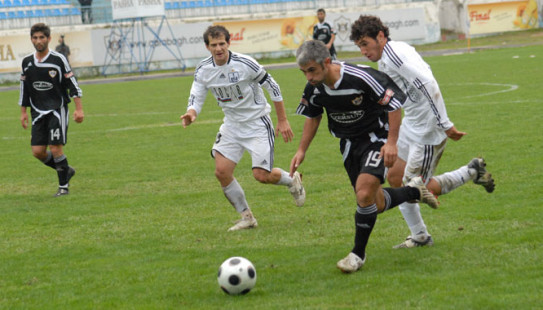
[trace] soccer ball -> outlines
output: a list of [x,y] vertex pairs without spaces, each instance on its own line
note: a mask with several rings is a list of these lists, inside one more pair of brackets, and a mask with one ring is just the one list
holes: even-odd
[[218,282],[222,290],[229,295],[247,294],[256,284],[256,269],[250,261],[242,257],[231,257],[224,261],[221,265],[218,271]]

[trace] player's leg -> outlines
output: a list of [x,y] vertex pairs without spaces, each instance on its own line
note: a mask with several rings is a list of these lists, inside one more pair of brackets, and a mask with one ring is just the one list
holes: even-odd
[[494,181],[490,173],[486,169],[486,164],[483,158],[474,158],[467,164],[453,171],[447,172],[432,178],[428,184],[428,187],[432,189],[436,195],[444,195],[465,184],[471,180],[476,184],[482,185],[488,193],[493,192],[495,186]]
[[[282,169],[277,167],[273,168],[274,162],[274,140],[275,134],[272,126],[262,126],[259,128],[255,128],[256,136],[250,139],[244,139],[242,143],[245,149],[250,153],[252,160],[252,169],[254,178],[258,181],[265,184],[274,184],[288,187],[289,191],[293,197],[297,206],[300,207],[305,203],[305,190],[302,183],[300,172],[295,172],[292,178],[289,173]],[[271,120],[264,122],[270,124]]]
[[67,107],[62,107],[48,115],[48,125],[49,135],[48,139],[49,149],[52,155],[58,177],[59,189],[55,196],[67,195],[69,192],[69,182],[75,173],[74,169],[68,165],[68,160],[63,151],[63,147],[67,141],[68,119],[69,114]]
[[39,160],[45,165],[52,168],[52,169],[56,169],[56,167],[53,160],[53,156],[50,151],[47,151],[47,147],[49,140],[49,133],[47,119],[47,115],[36,121],[32,124],[31,135],[31,147],[33,156]]
[[230,227],[228,231],[232,231],[250,228],[257,227],[258,225],[247,202],[245,194],[241,186],[235,178],[233,174],[236,166],[243,154],[244,150],[242,146],[230,135],[219,132],[218,134],[211,153],[215,160],[215,175],[220,184],[224,194],[227,199],[234,208],[240,214],[241,218],[234,226]]
[[[406,158],[403,165],[404,168],[402,172],[404,184],[408,184],[412,179],[420,176],[431,177],[440,158],[445,144],[445,140],[441,148],[428,145],[424,145],[408,143],[405,139],[400,139],[398,146],[398,153],[400,158]],[[422,217],[419,204],[412,202],[405,202],[398,206],[410,230],[410,234],[405,241],[393,248],[401,248],[421,246],[429,246],[433,245],[433,239],[429,233]],[[433,190],[426,183],[426,187],[431,191]],[[425,185],[416,183],[413,185]],[[398,185],[395,183],[392,185]]]

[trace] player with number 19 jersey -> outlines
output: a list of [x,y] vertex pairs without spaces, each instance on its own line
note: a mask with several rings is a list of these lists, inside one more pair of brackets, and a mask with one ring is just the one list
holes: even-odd
[[326,109],[327,113],[329,130],[333,136],[344,139],[353,139],[357,138],[368,139],[372,142],[380,141],[385,142],[388,135],[388,112],[394,111],[401,108],[407,97],[390,78],[385,74],[367,66],[349,64],[335,61],[341,65],[341,77],[336,84],[334,90],[324,84],[314,86],[308,83],[305,88],[301,102],[296,113],[312,118],[317,117]]

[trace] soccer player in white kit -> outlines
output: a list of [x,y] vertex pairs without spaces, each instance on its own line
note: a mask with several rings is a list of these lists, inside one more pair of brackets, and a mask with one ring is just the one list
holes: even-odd
[[261,88],[265,87],[274,103],[277,116],[277,134],[281,134],[285,142],[290,142],[294,136],[287,118],[279,85],[275,81],[256,60],[248,56],[230,51],[230,33],[225,27],[217,25],[208,27],[203,36],[205,44],[211,55],[199,63],[194,74],[194,81],[191,88],[187,112],[180,117],[185,128],[193,122],[201,111],[208,91],[214,95],[225,116],[212,149],[212,155],[215,160],[215,174],[227,199],[242,217],[229,231],[252,228],[258,225],[246,199],[243,189],[233,175],[235,168],[245,151],[251,153],[253,177],[261,183],[288,186],[297,206],[302,206],[305,201],[305,192],[298,171],[292,175],[282,169],[273,167],[274,159],[274,142],[275,136],[273,124],[270,115],[271,109]]
[[[409,97],[403,107],[404,113],[398,140],[398,159],[388,173],[387,178],[391,186],[398,187],[403,183],[424,183],[436,196],[448,193],[471,180],[481,185],[490,193],[494,190],[495,185],[490,173],[486,171],[484,158],[474,158],[466,165],[438,176],[432,176],[446,145],[447,137],[458,142],[466,133],[457,130],[452,122],[448,118],[444,101],[437,82],[433,75],[430,67],[416,51],[413,47],[403,42],[389,40],[389,30],[377,16],[361,15],[352,27],[350,39],[359,47],[363,55],[373,62],[378,62],[379,70],[386,72]],[[418,204],[406,202],[399,206],[412,234],[402,243],[394,248],[408,248],[433,245],[433,241],[422,218]]]

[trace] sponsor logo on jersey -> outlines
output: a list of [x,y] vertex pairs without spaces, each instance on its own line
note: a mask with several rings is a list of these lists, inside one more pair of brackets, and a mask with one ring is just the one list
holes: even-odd
[[362,95],[358,97],[357,97],[352,100],[352,104],[356,106],[358,106],[362,104],[363,100],[363,96]]
[[57,74],[57,71],[55,70],[49,70],[48,72],[50,77],[53,78],[55,78]]
[[237,72],[231,72],[227,75],[229,75],[229,79],[231,83],[235,83],[239,82],[239,73]]
[[227,78],[226,77],[222,72],[220,76],[218,77],[221,79]]
[[365,113],[362,109],[358,111],[353,111],[345,113],[330,113],[329,116],[335,121],[339,123],[348,124],[353,123],[363,118],[363,117]]
[[49,90],[53,88],[53,84],[48,82],[42,81],[37,81],[32,84],[34,88],[35,89],[39,91],[45,91]]
[[387,105],[390,101],[392,97],[393,97],[395,93],[391,89],[387,89],[385,92],[384,96],[377,102],[381,105]]

